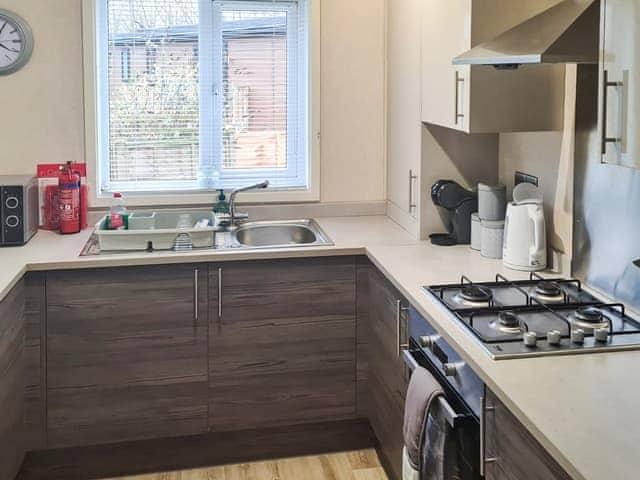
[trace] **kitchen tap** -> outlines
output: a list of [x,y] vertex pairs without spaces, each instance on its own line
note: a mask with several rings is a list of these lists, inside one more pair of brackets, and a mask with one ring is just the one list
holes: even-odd
[[247,186],[234,189],[231,193],[229,197],[229,214],[230,226],[233,227],[238,219],[244,219],[248,218],[248,214],[244,213],[240,213],[236,212],[236,198],[239,193],[255,189],[264,189],[268,188],[270,184],[268,180],[263,181],[263,182]]

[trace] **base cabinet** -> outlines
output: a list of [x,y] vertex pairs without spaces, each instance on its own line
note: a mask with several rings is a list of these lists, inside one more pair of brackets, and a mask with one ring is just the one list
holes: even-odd
[[368,365],[366,388],[362,390],[362,401],[366,405],[367,415],[378,440],[378,451],[390,477],[400,480],[402,473],[402,464],[404,404],[409,375],[402,359],[399,354],[407,337],[406,323],[407,315],[406,309],[407,303],[380,271],[371,265],[364,264],[359,266],[358,279],[366,275],[366,284],[359,283],[359,296],[367,299],[367,306],[359,302],[358,323],[363,330],[367,343],[361,342],[358,347],[367,350],[361,355],[366,358]]
[[486,459],[493,459],[485,465],[485,480],[571,480],[571,478],[534,438],[497,397],[493,392],[487,390],[485,418],[486,426]]
[[207,431],[207,335],[208,321],[206,265],[169,265],[159,266],[52,272],[47,274],[47,430],[49,447],[97,444],[149,438],[195,434]]
[[[0,304],[0,480],[14,478],[26,451],[213,433],[241,436],[246,429],[299,428],[295,425],[333,423],[338,420],[368,419],[376,438],[378,452],[391,480],[401,480],[404,406],[409,374],[400,354],[407,341],[408,303],[386,277],[364,257],[318,258],[58,271],[29,275]],[[486,464],[486,480],[567,480],[571,478],[491,392],[487,392],[485,419],[486,458],[496,459]]]
[[25,295],[25,362],[26,366],[25,381],[25,425],[27,433],[27,445],[28,451],[46,449],[46,371],[45,367],[46,355],[45,349],[46,341],[46,299],[45,280],[46,274],[42,272],[30,272],[24,277]]
[[209,421],[211,430],[218,431],[257,428],[352,418],[356,417],[355,354],[355,258],[339,258],[238,262],[211,268],[212,306],[209,347]]
[[5,480],[13,479],[17,473],[23,460],[26,449],[26,434],[24,421],[25,413],[25,346],[24,285],[21,281],[0,304],[0,479]]

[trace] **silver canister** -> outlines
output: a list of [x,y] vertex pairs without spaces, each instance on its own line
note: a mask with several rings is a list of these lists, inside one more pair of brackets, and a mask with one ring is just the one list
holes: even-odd
[[479,251],[481,250],[482,238],[482,229],[481,222],[478,212],[471,214],[471,249]]
[[487,258],[496,259],[501,259],[503,254],[504,227],[505,223],[504,220],[493,221],[489,220],[482,220],[481,249],[481,255]]
[[480,183],[478,185],[478,213],[481,220],[489,220],[496,221],[505,219],[506,207],[506,186],[501,184],[492,186]]

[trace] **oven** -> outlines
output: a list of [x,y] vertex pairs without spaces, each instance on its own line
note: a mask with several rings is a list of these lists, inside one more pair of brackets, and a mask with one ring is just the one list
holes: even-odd
[[404,361],[412,371],[418,365],[428,370],[443,388],[444,395],[441,399],[448,422],[453,429],[453,437],[457,445],[459,467],[464,474],[461,478],[465,480],[481,478],[482,474],[480,453],[484,450],[481,428],[481,410],[484,385],[481,380],[456,352],[437,332],[430,323],[411,306],[408,313],[408,332],[409,338],[408,349],[403,352]]

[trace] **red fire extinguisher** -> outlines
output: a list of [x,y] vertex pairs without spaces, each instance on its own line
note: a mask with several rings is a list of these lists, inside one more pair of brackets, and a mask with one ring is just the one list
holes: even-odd
[[80,211],[81,207],[81,187],[80,183],[81,179],[80,174],[72,169],[72,163],[68,161],[65,166],[61,168],[58,185],[58,198],[60,213],[60,233],[67,234],[78,233],[81,229]]

